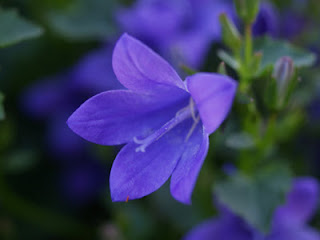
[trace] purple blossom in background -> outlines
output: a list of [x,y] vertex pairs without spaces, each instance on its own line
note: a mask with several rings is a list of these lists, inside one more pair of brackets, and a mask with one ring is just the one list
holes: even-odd
[[107,179],[106,170],[99,161],[88,161],[88,159],[84,158],[84,161],[80,161],[72,166],[62,166],[62,176],[60,182],[64,195],[71,199],[73,204],[80,205],[88,201],[93,197],[98,195],[102,193],[106,186]]
[[63,190],[68,197],[79,202],[83,202],[91,197],[95,196],[102,189],[106,182],[106,170],[90,152],[88,147],[88,143],[79,137],[70,130],[66,124],[67,117],[86,99],[98,93],[106,90],[122,88],[115,76],[112,69],[112,50],[109,45],[93,51],[84,57],[68,72],[44,79],[30,88],[24,95],[22,99],[22,103],[24,110],[30,117],[47,121],[47,137],[48,149],[53,156],[58,159],[63,169],[61,183]]
[[271,232],[266,236],[251,227],[242,219],[234,214],[224,207],[220,208],[221,216],[218,218],[208,220],[196,227],[187,234],[184,239],[187,240],[209,240],[213,239],[226,240],[320,240],[320,234],[316,231],[308,226],[307,223],[314,214],[317,207],[319,196],[319,186],[318,181],[310,177],[309,177],[295,179],[292,190],[287,196],[286,203],[275,210],[272,223]]
[[113,164],[110,176],[110,184],[112,201],[123,201],[140,198],[155,191],[171,177],[171,193],[178,200],[184,203],[190,203],[192,191],[208,149],[209,140],[208,135],[215,131],[226,117],[232,105],[237,85],[235,81],[226,76],[208,73],[199,73],[189,77],[183,82],[175,71],[165,60],[139,41],[125,33],[117,42],[113,55],[113,68],[118,80],[129,90],[119,90],[103,92],[91,98],[79,107],[68,120],[69,127],[76,133],[88,141],[103,145],[111,145],[126,144],[118,154]]
[[231,18],[235,18],[232,1],[212,0],[139,0],[130,8],[123,8],[119,10],[116,17],[122,30],[129,33],[147,43],[166,57],[172,59],[172,62],[185,64],[191,67],[197,68],[202,65],[212,42],[221,40],[221,30],[219,20],[219,15],[224,12],[228,14]]
[[279,36],[280,24],[278,13],[276,9],[272,4],[268,2],[265,2],[261,4],[259,13],[254,24],[253,25],[253,34],[257,36],[267,34],[270,36],[275,37]]
[[286,11],[283,15],[281,19],[281,36],[284,38],[288,39],[292,39],[300,35],[304,31],[305,31],[308,24],[308,22],[305,16],[293,11]]
[[34,118],[48,120],[49,124],[49,131],[48,138],[49,146],[54,154],[64,156],[69,156],[81,154],[82,150],[85,149],[84,141],[78,138],[65,124],[67,118],[85,99],[105,90],[116,89],[123,88],[113,73],[111,60],[112,56],[112,52],[111,47],[107,46],[100,49],[92,51],[79,61],[72,69],[65,73],[45,79],[31,87],[24,95],[22,99],[24,111]]

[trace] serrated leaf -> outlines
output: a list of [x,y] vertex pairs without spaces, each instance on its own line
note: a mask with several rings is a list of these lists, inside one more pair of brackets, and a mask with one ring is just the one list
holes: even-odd
[[286,167],[278,166],[264,169],[256,173],[254,176],[250,177],[238,173],[230,177],[230,179],[223,181],[217,183],[214,188],[215,193],[220,202],[226,206],[236,214],[240,216],[252,226],[265,233],[269,230],[274,210],[280,205],[284,203],[285,195],[289,190],[291,186],[291,176],[290,172]]
[[254,47],[255,51],[259,51],[263,53],[260,68],[260,72],[263,72],[267,68],[274,65],[278,59],[284,56],[290,57],[293,61],[296,67],[307,67],[313,65],[317,57],[312,53],[306,50],[298,48],[287,42],[282,40],[276,40],[266,36],[256,39],[254,43]]
[[5,114],[3,105],[4,97],[2,93],[0,93],[0,120],[4,120],[5,118]]
[[8,46],[22,41],[40,36],[43,32],[43,29],[37,25],[25,19],[18,15],[16,11],[11,9],[9,10],[0,9],[0,47]]
[[56,9],[51,11],[47,13],[47,19],[50,26],[53,30],[64,37],[68,38],[72,40],[102,40],[116,32],[111,22],[112,11],[114,3],[114,1],[108,0],[93,0],[89,1],[85,0],[76,0],[78,1],[73,1],[66,7],[62,9]]

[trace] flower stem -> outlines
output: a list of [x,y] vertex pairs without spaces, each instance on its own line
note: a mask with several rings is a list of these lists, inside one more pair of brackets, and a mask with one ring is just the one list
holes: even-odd
[[247,24],[245,27],[245,63],[247,74],[250,70],[250,69],[252,54],[253,50],[252,49],[252,26],[251,24]]

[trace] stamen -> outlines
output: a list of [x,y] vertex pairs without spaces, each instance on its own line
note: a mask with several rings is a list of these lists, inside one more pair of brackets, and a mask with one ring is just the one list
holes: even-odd
[[188,105],[177,112],[174,118],[173,118],[152,134],[146,138],[141,140],[136,137],[132,138],[135,143],[141,145],[134,150],[137,152],[145,152],[147,147],[159,139],[177,125],[188,118],[191,117],[193,118],[194,122],[192,126],[187,135],[186,140],[187,141],[192,134],[196,126],[200,119],[200,117],[195,115],[197,112],[195,108],[195,105],[192,99],[190,97],[190,101]]
[[193,123],[193,124],[187,135],[185,139],[185,142],[187,142],[191,136],[195,129],[200,119],[200,116],[198,115]]
[[194,99],[190,98],[189,104],[191,111],[191,115],[192,117],[195,122],[197,121],[197,119],[195,115],[196,114],[194,101],[192,100]]

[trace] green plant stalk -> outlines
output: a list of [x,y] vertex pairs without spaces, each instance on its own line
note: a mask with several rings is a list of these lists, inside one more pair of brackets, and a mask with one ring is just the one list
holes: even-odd
[[247,24],[245,27],[245,62],[246,70],[248,71],[250,70],[251,60],[253,55],[252,38],[252,26],[251,24]]

